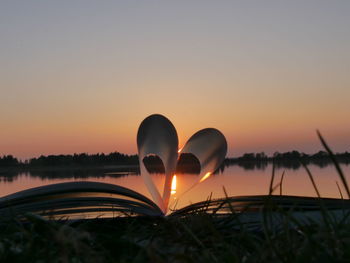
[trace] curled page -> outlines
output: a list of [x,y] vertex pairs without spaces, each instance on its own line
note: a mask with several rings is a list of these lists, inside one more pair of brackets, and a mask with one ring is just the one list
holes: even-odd
[[[166,213],[171,191],[171,183],[176,167],[178,155],[178,138],[176,130],[172,123],[165,117],[157,113],[146,118],[140,125],[137,136],[137,142],[141,175],[155,203],[160,207],[164,214]],[[161,196],[143,162],[144,158],[150,155],[156,155],[162,160],[165,172],[165,180],[163,192],[163,196]]]
[[198,182],[196,184],[205,180],[213,173],[217,170],[224,160],[227,152],[227,144],[226,140],[224,136],[219,130],[212,128],[207,128],[199,131],[190,137],[181,151],[181,154],[193,154],[198,160],[200,164],[200,173]]

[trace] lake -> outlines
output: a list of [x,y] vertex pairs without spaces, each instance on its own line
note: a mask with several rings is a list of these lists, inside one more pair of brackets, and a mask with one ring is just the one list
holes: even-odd
[[[268,194],[272,170],[272,166],[268,165],[265,169],[245,169],[239,166],[233,165],[225,168],[223,172],[211,175],[208,179],[197,185],[189,191],[186,191],[194,184],[198,181],[198,176],[191,174],[178,174],[176,192],[171,197],[170,209],[180,208],[189,204],[205,200],[211,195],[214,198],[225,197],[223,189],[224,186],[229,196],[255,195]],[[115,172],[102,170],[81,170],[73,172],[61,171],[58,177],[57,171],[35,172],[25,172],[17,173],[12,175],[4,174],[0,175],[0,196],[4,196],[21,190],[44,185],[72,181],[93,181],[102,182],[120,185],[131,189],[151,198],[143,182],[143,178],[139,175],[135,174],[120,174],[120,170]],[[315,191],[307,174],[303,168],[295,169],[284,169],[278,168],[275,174],[275,184],[279,183],[284,170],[285,172],[282,188],[283,195],[310,196],[316,196]],[[322,197],[332,197],[339,198],[340,194],[336,184],[337,181],[344,196],[347,194],[344,189],[333,165],[322,167],[310,164],[309,168],[314,176],[314,178]],[[160,174],[153,174],[152,176],[158,188],[162,190],[162,185],[164,181],[164,176]],[[350,165],[341,165],[348,181],[350,181]],[[273,194],[280,194],[280,188],[277,188]],[[62,176],[65,172],[67,176]]]

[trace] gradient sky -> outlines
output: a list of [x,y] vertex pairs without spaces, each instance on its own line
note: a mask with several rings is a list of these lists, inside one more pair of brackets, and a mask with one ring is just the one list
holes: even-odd
[[221,130],[228,139],[230,156],[236,156],[245,152],[298,150],[313,153],[321,148],[315,132],[319,128],[335,151],[350,150],[350,1],[127,1],[11,1],[0,2],[0,154],[12,154],[21,158],[52,154],[82,152],[92,153],[117,151],[136,154],[136,134],[138,126],[145,117],[153,113],[163,114],[173,122],[179,134],[180,146],[197,130],[207,127],[215,127]]

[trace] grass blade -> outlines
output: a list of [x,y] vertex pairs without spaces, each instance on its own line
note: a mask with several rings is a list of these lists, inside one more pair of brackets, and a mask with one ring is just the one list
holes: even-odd
[[302,165],[306,171],[314,188],[316,193],[319,199],[320,198],[321,198],[320,192],[319,191],[317,187],[313,177],[309,169],[306,164],[302,161],[300,159],[300,161]]
[[285,173],[285,170],[284,170],[281,176],[280,185],[280,195],[282,195],[282,189],[283,181]]
[[342,200],[343,198],[344,200],[342,192],[337,181],[336,180],[336,184]]
[[344,174],[337,160],[336,159],[334,154],[324,139],[319,131],[317,129],[317,134],[323,146],[328,153],[330,158],[335,166],[335,167],[342,182],[347,193],[348,197],[349,200],[350,198],[350,192],[348,184]]
[[272,173],[270,182],[269,191],[269,196],[272,195],[273,191],[273,185],[275,174],[275,164],[273,161]]

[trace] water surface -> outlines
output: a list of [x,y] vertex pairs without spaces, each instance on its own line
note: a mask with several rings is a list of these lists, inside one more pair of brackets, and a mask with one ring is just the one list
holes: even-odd
[[[226,167],[224,171],[213,175],[203,182],[199,184],[189,191],[187,191],[198,179],[196,175],[188,174],[177,174],[177,180],[176,193],[172,195],[171,199],[170,208],[180,208],[191,203],[206,200],[210,195],[214,198],[225,197],[223,189],[224,186],[229,196],[255,195],[268,194],[272,170],[272,166],[270,165],[263,169],[255,169],[247,170],[238,166],[232,166]],[[93,181],[117,184],[131,189],[151,198],[143,182],[143,178],[139,175],[135,174],[120,174],[120,170],[115,172],[111,171],[98,170],[90,171],[81,170],[75,173],[62,171],[58,175],[56,171],[36,172],[23,172],[13,175],[3,174],[0,177],[0,196],[4,196],[18,191],[30,188],[49,184],[73,181]],[[307,196],[316,196],[315,191],[305,170],[301,168],[299,169],[276,169],[275,184],[280,182],[282,172],[285,171],[282,189],[282,194],[286,195]],[[336,184],[337,181],[345,197],[345,191],[337,174],[334,167],[330,165],[322,168],[314,165],[309,166],[320,192],[323,197],[332,197],[339,198],[340,194]],[[164,176],[160,174],[154,174],[152,177],[161,192],[164,180]],[[350,182],[350,166],[342,165],[346,177]],[[280,188],[277,188],[274,194],[280,194]],[[62,175],[66,174],[62,179]]]

